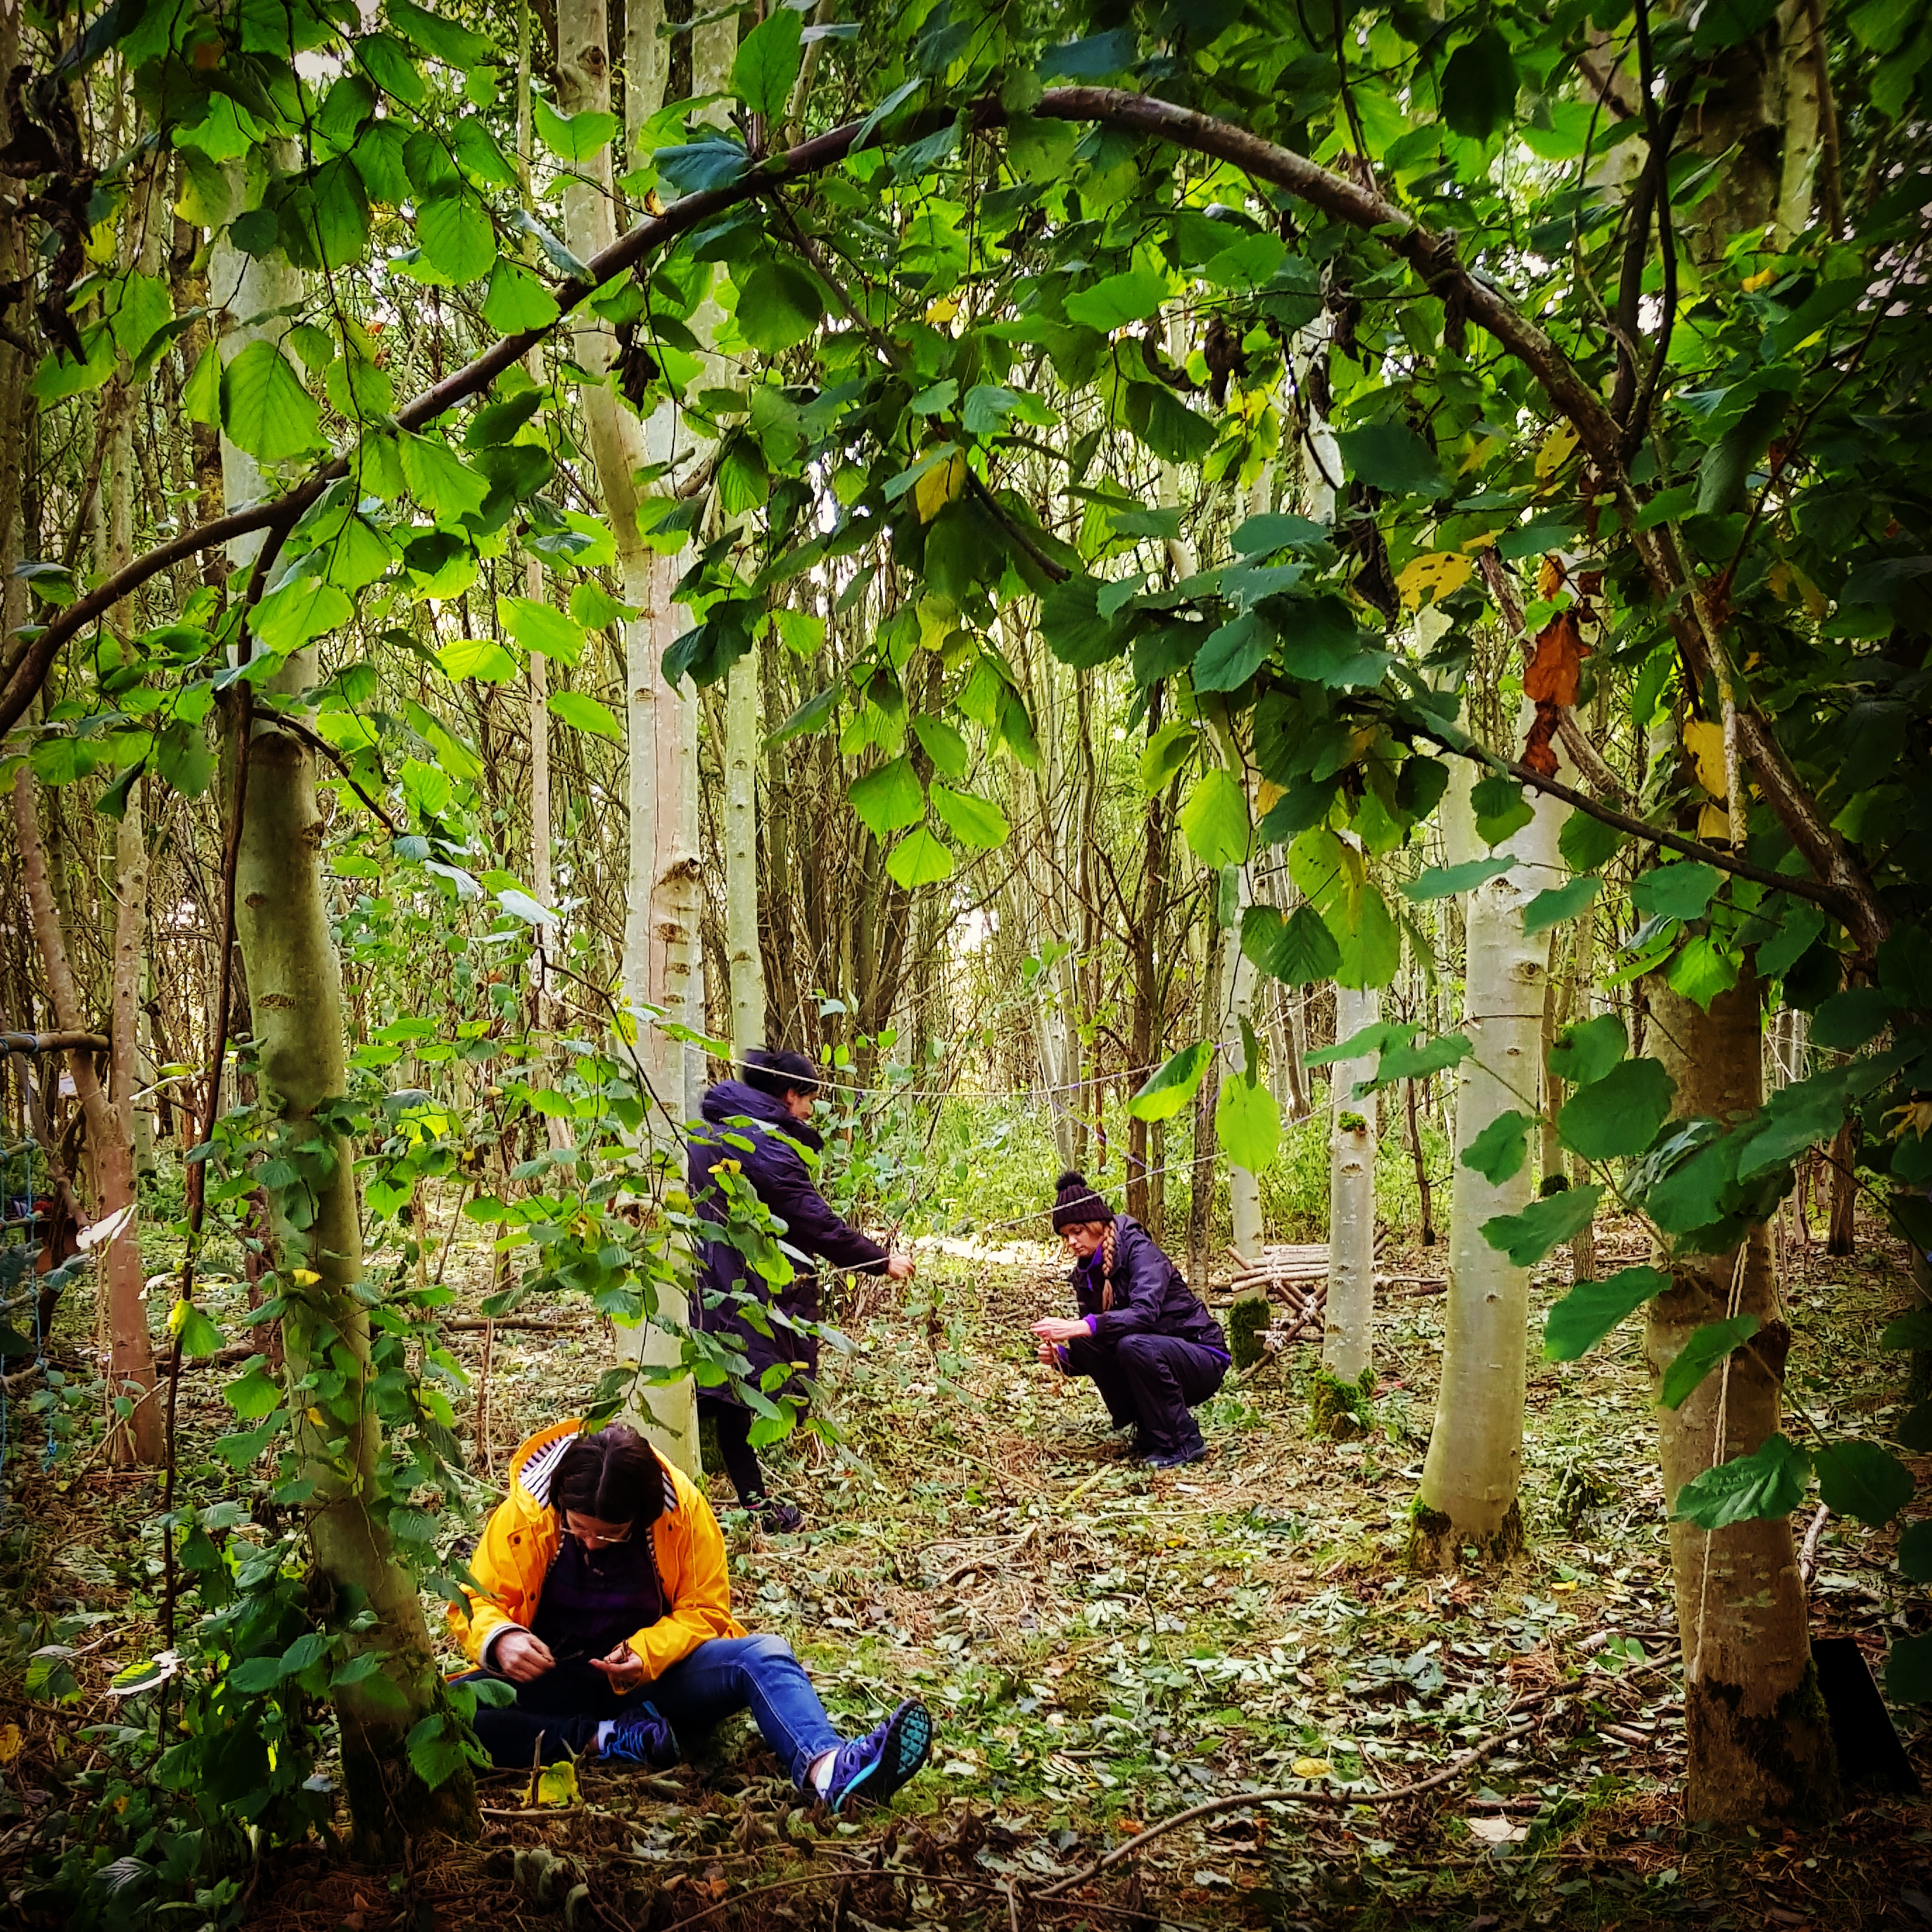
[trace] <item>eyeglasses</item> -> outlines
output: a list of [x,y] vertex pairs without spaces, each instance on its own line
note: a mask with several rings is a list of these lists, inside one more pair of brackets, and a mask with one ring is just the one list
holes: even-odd
[[627,1526],[622,1532],[616,1534],[586,1532],[578,1529],[566,1522],[564,1526],[565,1532],[589,1550],[620,1546],[629,1542],[635,1525]]

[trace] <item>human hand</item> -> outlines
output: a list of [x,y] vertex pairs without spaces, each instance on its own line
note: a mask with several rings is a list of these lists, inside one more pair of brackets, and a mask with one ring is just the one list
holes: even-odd
[[604,1658],[590,1660],[592,1667],[604,1675],[613,1692],[620,1695],[639,1686],[644,1680],[646,1673],[643,1660],[625,1643],[619,1643]]
[[1031,1332],[1048,1343],[1063,1344],[1078,1339],[1088,1339],[1090,1332],[1084,1319],[1048,1317],[1033,1324]]
[[885,1265],[886,1274],[895,1282],[902,1282],[912,1277],[915,1271],[915,1263],[912,1256],[903,1254],[892,1254],[887,1260]]
[[1043,1365],[1056,1367],[1060,1366],[1055,1344],[1043,1340],[1039,1343],[1036,1353],[1038,1360]]
[[512,1630],[500,1638],[490,1652],[492,1668],[516,1682],[532,1682],[554,1667],[555,1659],[544,1642],[526,1630]]

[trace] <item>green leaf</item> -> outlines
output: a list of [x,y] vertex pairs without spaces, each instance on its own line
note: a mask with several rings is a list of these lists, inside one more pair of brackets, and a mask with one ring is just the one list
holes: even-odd
[[1932,1520],[1911,1524],[1901,1532],[1898,1543],[1895,1561],[1900,1572],[1911,1581],[1922,1583],[1932,1582]]
[[1010,832],[1008,820],[997,804],[974,794],[955,790],[935,782],[930,788],[930,799],[934,811],[952,833],[964,843],[984,849],[995,848],[1006,844]]
[[385,11],[388,23],[430,57],[452,67],[465,70],[501,59],[496,47],[489,40],[451,19],[414,4],[414,0],[386,0]]
[[417,232],[424,257],[432,268],[454,284],[468,283],[490,272],[496,256],[494,229],[487,211],[467,190],[460,190],[422,203],[417,209]]
[[1370,884],[1364,886],[1356,906],[1356,916],[1353,923],[1336,935],[1342,956],[1334,974],[1338,983],[1344,987],[1364,988],[1385,986],[1393,980],[1401,962],[1401,934],[1378,887]]
[[406,485],[416,502],[436,518],[457,518],[480,509],[489,493],[487,480],[466,466],[440,437],[405,432],[399,437],[401,464]]
[[1579,873],[1600,873],[1615,854],[1629,842],[1630,836],[1581,812],[1574,812],[1565,820],[1558,834],[1558,849],[1571,871]]
[[562,311],[548,288],[526,268],[500,255],[494,262],[482,307],[483,317],[492,328],[506,335],[545,328],[556,321]]
[[1700,61],[1719,51],[1754,38],[1777,16],[1779,0],[1708,0],[1698,12],[1692,44],[1693,55]]
[[1773,1432],[1756,1451],[1708,1470],[1681,1488],[1672,1508],[1672,1517],[1710,1532],[1736,1523],[1786,1516],[1802,1502],[1810,1468],[1810,1460],[1780,1432]]
[[1624,1061],[1599,1079],[1578,1088],[1557,1115],[1557,1130],[1564,1144],[1588,1160],[1601,1161],[1635,1156],[1647,1150],[1669,1117],[1676,1090],[1674,1082],[1660,1060],[1646,1058]]
[[824,313],[824,299],[817,278],[796,262],[782,257],[763,257],[754,264],[740,288],[736,314],[740,331],[753,347],[767,355],[777,355],[804,340],[816,328]]
[[1546,1320],[1544,1354],[1546,1360],[1561,1362],[1580,1359],[1639,1306],[1669,1289],[1672,1277],[1653,1267],[1638,1266],[1622,1270],[1605,1280],[1581,1281],[1550,1310]]
[[1258,1174],[1271,1166],[1280,1144],[1280,1109],[1267,1085],[1258,1078],[1234,1075],[1222,1082],[1217,1099],[1215,1119],[1220,1145],[1233,1165]]
[[775,9],[740,42],[731,70],[730,90],[754,113],[776,124],[783,118],[802,64],[802,16],[788,7]]
[[1527,1158],[1529,1132],[1537,1125],[1536,1117],[1513,1109],[1496,1116],[1474,1137],[1460,1156],[1460,1164],[1483,1177],[1493,1186],[1501,1186],[1521,1170]]
[[1440,93],[1442,116],[1451,130],[1469,140],[1485,142],[1512,116],[1520,81],[1508,41],[1498,29],[1491,26],[1454,52],[1442,73]]
[[1499,845],[1531,822],[1534,813],[1520,782],[1506,774],[1496,772],[1479,781],[1472,788],[1471,802],[1478,835],[1490,846]]
[[264,462],[279,462],[305,454],[316,440],[320,410],[278,347],[266,340],[258,340],[244,346],[222,372],[220,386],[221,426],[236,446]]
[[1574,878],[1560,886],[1540,892],[1524,907],[1523,928],[1526,936],[1532,936],[1553,926],[1580,916],[1594,902],[1602,884],[1599,878],[1586,876]]
[[1138,267],[1110,276],[1066,298],[1064,306],[1069,320],[1105,334],[1155,315],[1170,292],[1166,278],[1149,267]]
[[316,578],[295,578],[261,598],[250,615],[250,629],[264,646],[278,655],[285,655],[301,647],[312,638],[346,623],[355,612],[351,600],[340,589]]
[[1622,1060],[1628,1049],[1628,1038],[1622,1019],[1613,1012],[1566,1027],[1552,1046],[1547,1056],[1549,1072],[1579,1089],[1601,1080]]
[[1442,472],[1432,451],[1414,432],[1400,423],[1388,422],[1341,433],[1336,438],[1349,476],[1394,496],[1436,499],[1450,494],[1451,486]]
[[1631,901],[1639,913],[1646,918],[1690,920],[1702,916],[1722,878],[1717,868],[1701,862],[1686,860],[1657,867],[1640,875],[1631,886]]
[[276,1408],[282,1396],[279,1384],[266,1372],[262,1358],[257,1357],[248,1364],[242,1374],[224,1387],[222,1394],[241,1420],[254,1420],[268,1414]]
[[1894,1318],[1880,1333],[1879,1346],[1886,1352],[1932,1348],[1932,1308],[1916,1308]]
[[184,1357],[203,1358],[214,1356],[226,1344],[220,1328],[194,1304],[177,1302],[170,1313],[169,1326],[177,1338]]
[[1048,645],[1057,658],[1075,669],[1091,668],[1118,657],[1126,646],[1129,633],[1116,616],[1102,614],[1100,599],[1110,586],[1088,575],[1076,574],[1051,586],[1040,599],[1040,626]]
[[[1317,983],[1333,977],[1341,963],[1341,950],[1332,933],[1313,908],[1306,904],[1296,907],[1284,921],[1276,912],[1277,929],[1270,937],[1265,962],[1257,958],[1255,962],[1270,975],[1291,988]],[[1246,946],[1246,924],[1244,917],[1244,946]]]
[[433,1791],[468,1765],[470,1755],[454,1718],[443,1712],[433,1712],[418,1722],[408,1735],[406,1750],[410,1763],[422,1781]]
[[875,838],[883,839],[891,832],[920,824],[925,814],[925,792],[908,756],[902,755],[854,781],[848,788],[848,800],[856,814]]
[[1894,1426],[1893,1436],[1902,1446],[1916,1456],[1932,1453],[1932,1400],[1916,1404]]
[[1755,1315],[1743,1314],[1734,1318],[1700,1326],[1692,1334],[1666,1368],[1661,1381],[1659,1400],[1664,1407],[1676,1411],[1715,1366],[1756,1333],[1760,1324]]
[[523,649],[574,667],[581,655],[585,643],[584,628],[566,614],[538,601],[521,598],[500,596],[496,601],[497,620],[506,632]]
[[1200,862],[1214,870],[1244,862],[1248,855],[1250,836],[1246,790],[1239,781],[1225,769],[1216,766],[1204,773],[1191,790],[1179,813],[1180,828]]
[[1194,665],[1193,681],[1196,690],[1202,692],[1232,692],[1245,684],[1270,657],[1277,638],[1274,626],[1257,613],[1251,611],[1241,614],[1212,632],[1202,646]]
[[1413,902],[1420,903],[1463,893],[1508,872],[1514,862],[1508,858],[1492,857],[1446,867],[1426,868],[1416,879],[1403,884],[1399,890]]
[[911,720],[912,728],[920,743],[938,770],[946,778],[956,780],[964,777],[970,762],[970,750],[964,739],[952,725],[936,716],[920,715]]
[[592,159],[614,138],[620,124],[616,116],[606,112],[586,111],[567,117],[561,115],[539,95],[532,97],[532,105],[536,131],[545,147],[560,159],[570,163],[584,163]]
[[1670,962],[1665,976],[1672,989],[1708,1012],[1713,999],[1736,985],[1742,971],[1742,958],[1706,934],[1694,934],[1684,942]]
[[1142,1084],[1129,1102],[1128,1111],[1134,1118],[1154,1123],[1174,1118],[1193,1098],[1215,1050],[1212,1042],[1199,1042],[1175,1053]]
[[1893,1702],[1902,1704],[1932,1703],[1932,1635],[1894,1638],[1887,1660],[1885,1682],[1886,1695]]
[[1589,1226],[1604,1189],[1598,1183],[1572,1187],[1532,1202],[1519,1215],[1495,1216],[1483,1224],[1481,1231],[1488,1245],[1506,1254],[1514,1267],[1530,1268],[1558,1246]]
[[1855,1053],[1881,1033],[1891,1022],[1894,1005],[1890,994],[1879,986],[1862,986],[1843,990],[1823,1001],[1813,1017],[1809,1035],[1814,1046],[1838,1052]]
[[506,683],[516,676],[518,668],[515,658],[500,644],[488,639],[462,638],[439,648],[436,654],[438,663],[448,676],[455,680],[472,679],[492,684]]
[[1465,1034],[1454,1033],[1436,1036],[1419,1045],[1400,1045],[1384,1050],[1374,1073],[1374,1084],[1382,1087],[1402,1079],[1424,1078],[1457,1066],[1474,1051],[1472,1042]]
[[951,876],[955,868],[954,856],[949,848],[922,825],[914,828],[896,846],[887,860],[886,871],[896,883],[908,890],[940,881]]
[[623,729],[609,709],[600,701],[585,694],[566,690],[550,694],[547,700],[549,712],[572,728],[622,744],[625,738]]
[[1876,1442],[1848,1438],[1820,1447],[1814,1452],[1822,1501],[1838,1514],[1856,1518],[1874,1528],[1884,1527],[1912,1499],[1916,1489],[1912,1474],[1898,1460]]
[[220,420],[220,391],[222,369],[218,347],[212,342],[203,351],[182,392],[182,410],[189,421],[210,428],[218,428]]

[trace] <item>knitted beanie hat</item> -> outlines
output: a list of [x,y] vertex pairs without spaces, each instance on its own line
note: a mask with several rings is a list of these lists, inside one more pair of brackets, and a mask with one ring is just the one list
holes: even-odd
[[1114,1214],[1078,1171],[1069,1170],[1062,1174],[1056,1184],[1056,1198],[1052,1212],[1052,1225],[1056,1234],[1070,1227],[1088,1223],[1112,1222]]

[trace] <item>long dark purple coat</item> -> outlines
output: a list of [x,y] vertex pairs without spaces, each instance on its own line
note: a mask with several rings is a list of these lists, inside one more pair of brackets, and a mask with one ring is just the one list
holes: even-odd
[[[808,1375],[816,1375],[818,1340],[772,1322],[771,1336],[760,1334],[741,1313],[736,1294],[756,1292],[790,1318],[816,1322],[822,1318],[819,1280],[811,1262],[814,1257],[843,1270],[875,1271],[883,1269],[888,1252],[841,1219],[818,1195],[799,1148],[818,1152],[823,1142],[815,1127],[792,1118],[782,1100],[735,1080],[710,1087],[700,1103],[704,1120],[720,1134],[692,1136],[688,1148],[690,1196],[700,1215],[722,1225],[726,1216],[712,1175],[716,1162],[735,1159],[767,1210],[784,1225],[783,1241],[796,1270],[793,1280],[774,1296],[738,1250],[724,1242],[704,1244],[698,1281],[697,1324],[706,1332],[734,1336],[751,1364],[751,1380],[773,1365],[803,1362]],[[728,1385],[704,1391],[708,1400],[736,1401]]]
[[1189,1287],[1177,1266],[1136,1220],[1123,1214],[1114,1216],[1115,1245],[1112,1310],[1102,1309],[1104,1250],[1099,1250],[1071,1272],[1079,1315],[1091,1318],[1095,1340],[1102,1345],[1112,1345],[1133,1334],[1154,1334],[1174,1337],[1227,1354],[1227,1345],[1222,1328]]

